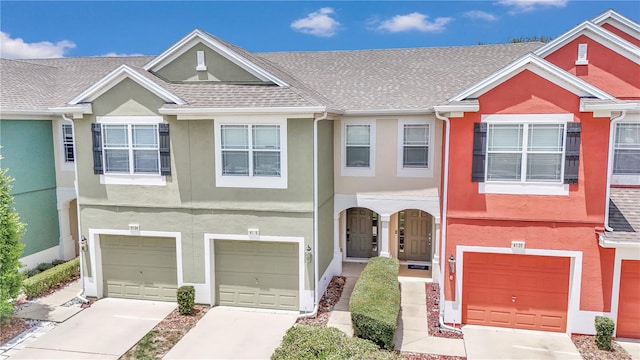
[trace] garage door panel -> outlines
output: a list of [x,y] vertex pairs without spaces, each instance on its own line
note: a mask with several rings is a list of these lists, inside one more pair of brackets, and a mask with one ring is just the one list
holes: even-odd
[[[534,329],[552,331],[564,331],[566,327],[570,258],[561,258],[504,254],[464,253],[463,294],[463,323],[493,326],[512,327],[524,329]],[[542,268],[540,264],[547,264],[550,268]]]
[[617,337],[636,338],[640,338],[640,261],[636,260],[623,260],[621,263],[620,284],[618,312],[616,335]]
[[114,236],[102,235],[100,243],[102,251],[103,281],[106,296],[139,299],[170,301],[176,301],[177,281],[177,264],[175,248],[175,239],[165,238],[126,236]]

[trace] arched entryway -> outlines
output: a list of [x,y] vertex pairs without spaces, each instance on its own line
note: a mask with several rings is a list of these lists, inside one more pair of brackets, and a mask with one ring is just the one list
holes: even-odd
[[346,254],[347,258],[366,259],[373,257],[378,256],[380,246],[379,242],[380,238],[380,216],[375,212],[366,208],[354,207],[346,210]]

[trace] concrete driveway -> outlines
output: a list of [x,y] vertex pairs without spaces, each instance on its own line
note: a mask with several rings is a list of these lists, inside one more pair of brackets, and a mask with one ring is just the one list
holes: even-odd
[[464,336],[464,341],[468,360],[481,359],[536,359],[540,360],[551,359],[572,359],[581,360],[582,358],[568,335],[564,333],[557,333],[500,328],[465,325],[462,329]]
[[296,322],[297,314],[281,313],[214,307],[208,311],[205,315],[169,352],[163,359],[269,359],[276,348],[280,345],[282,338],[290,327]]
[[96,302],[90,307],[79,313],[38,338],[26,344],[22,349],[11,355],[8,359],[117,359],[132,347],[149,331],[176,307],[176,303],[120,299],[106,298]]

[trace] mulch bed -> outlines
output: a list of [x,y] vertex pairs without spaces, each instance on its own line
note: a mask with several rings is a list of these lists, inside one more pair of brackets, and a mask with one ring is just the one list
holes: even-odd
[[316,316],[297,320],[296,324],[312,325],[325,326],[328,322],[331,313],[336,303],[340,300],[346,280],[346,277],[342,276],[334,276],[327,287],[325,293],[321,299]]
[[440,328],[439,323],[439,312],[440,314],[439,306],[440,296],[439,285],[436,283],[425,283],[426,288],[425,289],[426,293],[428,332],[430,336],[454,339],[463,339],[463,335],[464,334]]
[[24,331],[30,328],[34,323],[21,318],[9,318],[4,323],[0,321],[0,346],[6,343]]
[[599,350],[595,342],[595,336],[589,335],[572,335],[571,339],[581,355],[586,360],[631,360],[632,358],[623,348],[614,341],[613,342],[614,351]]
[[[180,315],[177,308],[173,311],[152,329],[149,333],[153,333],[150,339],[150,345],[144,350],[145,358],[153,359],[162,359],[188,331],[195,326],[198,321],[205,315],[210,308],[208,305],[194,305],[194,314],[188,315]],[[138,351],[136,355],[136,351],[141,342],[139,342],[119,359],[136,359],[141,357]]]

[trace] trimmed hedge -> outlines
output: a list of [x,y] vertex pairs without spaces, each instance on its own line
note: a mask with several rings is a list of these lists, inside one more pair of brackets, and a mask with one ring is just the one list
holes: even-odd
[[601,316],[596,316],[595,320],[596,334],[596,344],[598,349],[603,350],[612,351],[614,350],[611,339],[615,328],[615,322],[611,319],[607,317]]
[[47,270],[28,278],[23,281],[24,292],[28,298],[34,298],[43,295],[56,286],[80,275],[79,258],[76,258],[72,260]]
[[373,342],[384,349],[392,349],[400,310],[400,291],[398,277],[399,261],[395,259],[380,257],[371,258],[359,278],[352,293],[350,300],[351,317],[355,335]]
[[179,314],[186,315],[193,314],[194,310],[195,296],[195,291],[194,286],[189,285],[185,285],[178,288],[177,293],[177,299]]
[[270,358],[273,360],[287,360],[294,359],[298,360],[325,359],[334,359],[336,360],[351,359],[390,360],[401,359],[399,355],[393,352],[379,350],[378,346],[367,340],[349,337],[345,334],[336,328],[307,325],[297,325],[290,328],[287,332],[282,341],[281,346],[277,348]]

